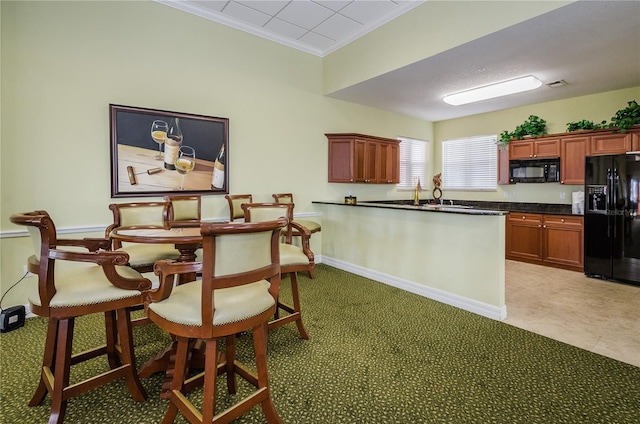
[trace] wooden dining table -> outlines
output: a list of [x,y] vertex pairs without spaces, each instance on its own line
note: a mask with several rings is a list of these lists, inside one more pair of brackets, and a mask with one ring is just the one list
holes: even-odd
[[[200,231],[200,227],[168,228],[157,226],[116,227],[109,235],[113,238],[125,242],[134,243],[157,244],[173,244],[180,253],[178,261],[189,262],[194,262],[196,258],[196,250],[201,246],[202,238]],[[169,399],[171,392],[171,385],[174,369],[174,361],[177,344],[174,340],[169,346],[147,361],[138,371],[138,377],[147,378],[158,372],[165,372],[165,377],[160,395],[161,399]],[[196,341],[192,350],[190,368],[204,368],[204,354],[199,343]],[[193,273],[179,275],[178,284],[181,284],[196,280],[197,275]]]

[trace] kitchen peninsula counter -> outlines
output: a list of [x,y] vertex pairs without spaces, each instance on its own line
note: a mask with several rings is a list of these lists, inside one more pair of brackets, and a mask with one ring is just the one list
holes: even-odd
[[322,262],[453,306],[495,319],[506,319],[505,290],[505,216],[508,211],[471,208],[460,205],[433,207],[381,202],[359,202],[355,205],[348,205],[342,202],[313,201],[315,208],[322,212]]

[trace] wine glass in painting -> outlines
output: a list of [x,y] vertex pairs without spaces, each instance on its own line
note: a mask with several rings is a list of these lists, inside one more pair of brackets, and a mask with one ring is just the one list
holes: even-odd
[[167,122],[160,120],[154,120],[151,127],[151,136],[154,141],[158,144],[158,155],[154,156],[156,160],[163,160],[162,149],[162,145],[165,142],[168,129],[168,125]]
[[184,190],[184,183],[185,175],[190,173],[194,170],[195,166],[195,151],[193,147],[187,146],[181,146],[179,150],[178,158],[176,160],[175,165],[176,171],[182,175],[181,182],[180,190]]

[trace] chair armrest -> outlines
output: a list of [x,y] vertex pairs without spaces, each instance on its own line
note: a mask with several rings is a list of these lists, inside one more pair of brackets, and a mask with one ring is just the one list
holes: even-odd
[[[297,230],[300,236],[301,240],[301,246],[304,253],[309,259],[312,263],[314,259],[314,254],[310,248],[310,241],[311,235],[310,230],[306,227],[294,221],[291,221],[290,224],[293,229]],[[291,239],[286,243],[292,244]]]
[[57,239],[55,243],[59,246],[69,246],[84,247],[91,252],[96,252],[99,250],[111,250],[111,241],[107,238],[85,238],[81,239]]
[[146,304],[163,300],[170,296],[173,287],[176,275],[201,272],[202,270],[202,262],[180,262],[173,260],[161,260],[154,263],[154,273],[159,276],[159,287],[155,290],[147,292],[145,303]]
[[50,249],[48,259],[70,261],[77,262],[94,263],[101,266],[105,275],[110,282],[115,286],[122,289],[137,290],[145,291],[151,289],[151,281],[140,274],[140,278],[125,278],[117,272],[116,266],[126,266],[129,261],[129,255],[125,252],[104,251],[94,252],[79,252]]

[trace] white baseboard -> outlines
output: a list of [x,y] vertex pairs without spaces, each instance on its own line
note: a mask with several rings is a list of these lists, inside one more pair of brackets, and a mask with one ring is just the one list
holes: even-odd
[[502,320],[506,319],[507,313],[506,305],[502,307],[498,307],[440,290],[425,286],[421,284],[376,271],[329,257],[322,257],[322,263],[358,275],[423,296],[485,317],[497,320]]

